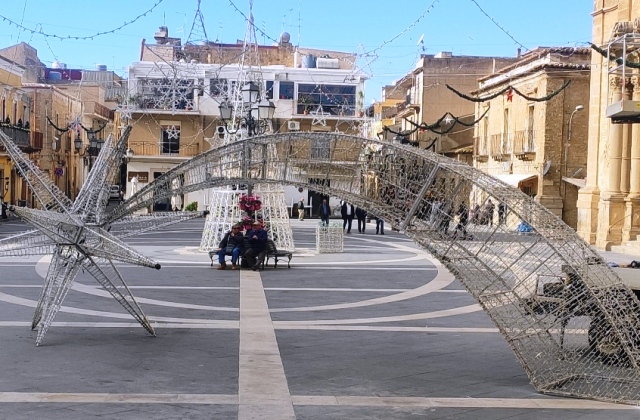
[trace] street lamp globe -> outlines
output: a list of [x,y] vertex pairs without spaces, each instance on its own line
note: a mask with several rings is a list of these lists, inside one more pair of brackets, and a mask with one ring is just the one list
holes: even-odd
[[242,98],[244,103],[256,103],[258,98],[259,92],[259,87],[254,81],[249,81],[243,86],[241,90]]
[[220,116],[223,121],[230,120],[231,118],[233,109],[231,105],[228,101],[223,101],[225,102],[220,103],[219,108]]
[[76,136],[74,140],[74,148],[77,153],[79,153],[82,147],[83,141],[82,143],[82,139],[78,136]]
[[258,109],[258,115],[259,119],[264,120],[269,120],[273,118],[275,111],[275,107],[274,103],[266,99],[260,101],[257,105]]
[[97,140],[94,134],[92,132],[90,139],[89,138],[90,148],[92,149],[96,149],[97,147]]

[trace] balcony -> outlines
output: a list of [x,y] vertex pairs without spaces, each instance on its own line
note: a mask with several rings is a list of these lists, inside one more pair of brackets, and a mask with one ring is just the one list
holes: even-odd
[[489,153],[488,152],[488,143],[486,137],[474,137],[474,158],[478,161],[487,161]]
[[114,111],[97,102],[92,101],[88,101],[84,103],[84,114],[91,114],[98,117],[102,118],[106,120],[114,120]]
[[191,144],[184,146],[172,147],[176,145],[172,142],[171,144],[158,142],[131,142],[130,140],[129,146],[133,151],[135,157],[155,157],[159,156],[166,157],[194,157],[200,153],[200,144]]
[[510,156],[512,152],[512,145],[511,136],[507,133],[501,133],[499,134],[495,134],[490,136],[490,145],[491,143],[490,154],[494,160],[502,161],[503,160],[507,160]]
[[534,159],[536,154],[535,131],[531,130],[522,130],[514,133],[514,154],[519,160],[529,161]]
[[43,134],[39,132],[34,132],[34,140],[32,145],[31,140],[31,132],[27,129],[2,123],[0,126],[0,130],[11,138],[13,141],[23,152],[28,153],[36,152],[42,149],[42,144]]
[[167,113],[172,114],[181,113],[191,113],[198,114],[198,110],[192,98],[184,98],[180,99],[176,98],[171,98],[159,95],[156,96],[146,95],[144,96],[136,97],[126,106],[134,112],[147,112],[151,111],[159,113]]

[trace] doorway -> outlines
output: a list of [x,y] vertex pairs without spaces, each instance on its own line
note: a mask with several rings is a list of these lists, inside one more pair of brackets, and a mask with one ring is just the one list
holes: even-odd
[[[308,193],[307,203],[310,203],[312,207],[310,210],[310,217],[313,217],[318,214],[318,209],[324,198],[329,202],[329,195],[327,195],[309,188]],[[317,185],[322,186],[328,188],[330,187],[330,180],[326,179],[321,179],[313,178],[308,180],[311,185]]]
[[[153,211],[170,211],[171,209],[171,205],[170,198],[164,198],[166,199],[159,200],[154,202],[153,207]],[[154,180],[158,178],[164,174],[161,172],[153,172],[153,174]]]

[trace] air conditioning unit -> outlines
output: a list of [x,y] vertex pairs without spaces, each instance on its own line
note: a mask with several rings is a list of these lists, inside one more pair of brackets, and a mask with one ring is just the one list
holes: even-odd
[[220,135],[224,135],[226,130],[225,127],[226,126],[217,126],[216,129],[216,134]]
[[297,121],[288,121],[287,124],[288,130],[291,131],[299,131],[300,129],[300,123]]
[[329,69],[339,69],[340,67],[340,63],[338,59],[330,58],[324,58],[318,57],[316,60],[316,67],[318,68]]

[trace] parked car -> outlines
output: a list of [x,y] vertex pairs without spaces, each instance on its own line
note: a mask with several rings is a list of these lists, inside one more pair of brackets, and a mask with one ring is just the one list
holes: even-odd
[[118,185],[110,185],[109,190],[109,199],[112,200],[118,200],[121,198],[120,193],[120,186]]

